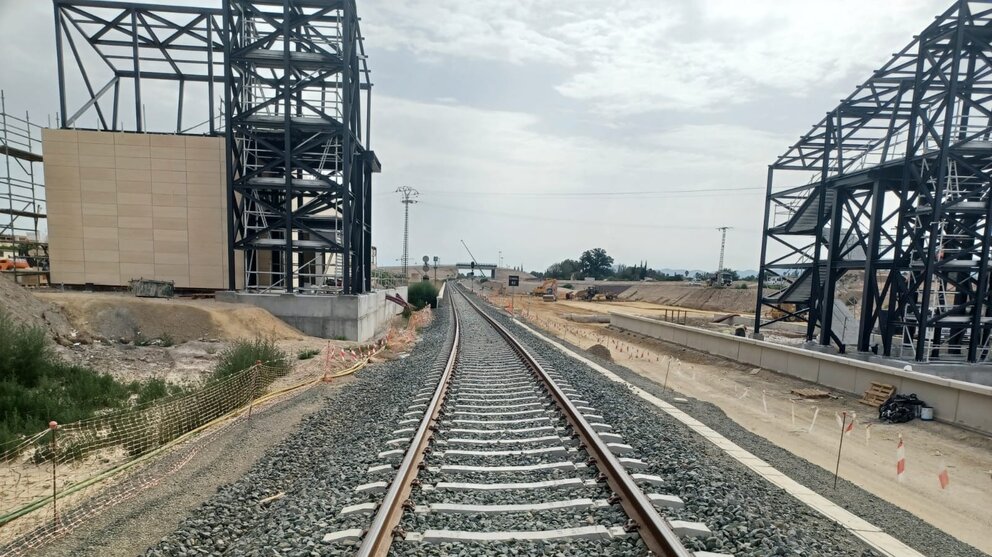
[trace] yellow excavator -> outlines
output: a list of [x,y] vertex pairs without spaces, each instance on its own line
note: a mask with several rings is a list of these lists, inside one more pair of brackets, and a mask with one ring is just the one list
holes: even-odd
[[534,289],[531,293],[532,296],[539,296],[545,301],[550,301],[552,302],[557,301],[557,296],[558,284],[557,279],[547,279],[542,282],[542,284]]

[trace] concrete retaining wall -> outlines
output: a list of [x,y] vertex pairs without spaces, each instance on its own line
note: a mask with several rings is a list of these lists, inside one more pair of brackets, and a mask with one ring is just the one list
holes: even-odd
[[935,419],[992,435],[992,387],[964,382],[828,354],[684,326],[632,315],[610,312],[611,325],[621,329],[774,371],[826,386],[839,391],[861,395],[873,381],[895,385],[899,393],[915,393],[929,405],[934,407]]
[[407,299],[407,286],[377,291],[368,294],[331,296],[295,294],[266,294],[235,292],[217,292],[216,299],[220,301],[251,304],[265,309],[282,320],[308,335],[331,339],[343,338],[347,340],[363,342],[369,340],[384,329],[391,318],[401,313],[403,308],[385,299],[387,294],[399,294],[403,299]]

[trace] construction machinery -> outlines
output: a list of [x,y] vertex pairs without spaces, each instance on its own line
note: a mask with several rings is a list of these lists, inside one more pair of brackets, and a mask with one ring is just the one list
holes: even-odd
[[532,296],[540,296],[545,301],[549,301],[553,302],[557,300],[558,283],[557,279],[547,279],[542,282],[542,284],[534,289],[531,293]]
[[28,270],[31,267],[27,261],[20,259],[0,258],[0,271]]
[[797,313],[799,309],[795,303],[782,303],[776,307],[772,307],[768,313],[769,316],[772,321],[783,321],[787,322],[804,321],[804,319],[798,316]]
[[618,299],[618,295],[614,292],[604,291],[595,286],[591,286],[583,290],[571,293],[569,299],[572,299],[586,301],[613,301]]
[[707,285],[711,287],[730,287],[732,284],[732,280],[729,275],[722,272],[715,274],[707,276]]

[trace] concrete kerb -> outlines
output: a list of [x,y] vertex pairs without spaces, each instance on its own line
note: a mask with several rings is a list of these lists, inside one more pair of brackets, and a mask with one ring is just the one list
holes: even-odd
[[900,393],[915,393],[935,409],[935,420],[959,426],[992,436],[992,387],[910,371],[884,365],[772,343],[765,341],[734,336],[617,312],[610,312],[611,326],[653,338],[670,342],[693,349],[757,366],[852,394],[862,394],[873,381],[893,384]]

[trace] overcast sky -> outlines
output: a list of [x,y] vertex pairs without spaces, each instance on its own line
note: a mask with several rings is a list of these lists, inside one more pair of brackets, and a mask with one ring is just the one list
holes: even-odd
[[[463,238],[480,261],[495,262],[502,249],[504,264],[536,269],[600,246],[622,263],[648,262],[651,267],[716,269],[719,250],[719,226],[729,226],[726,265],[737,269],[755,269],[758,261],[766,166],[951,3],[947,0],[615,0],[357,0],[375,85],[372,144],[384,166],[374,180],[373,238],[381,265],[396,265],[402,251],[402,206],[394,190],[403,184],[420,190],[420,203],[411,208],[410,259],[439,255],[444,263],[469,259],[459,241]],[[5,90],[8,112],[30,111],[33,119],[44,121],[58,109],[51,2],[40,0],[0,0],[0,88]],[[175,2],[211,5],[219,2]]]

